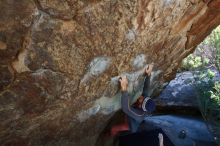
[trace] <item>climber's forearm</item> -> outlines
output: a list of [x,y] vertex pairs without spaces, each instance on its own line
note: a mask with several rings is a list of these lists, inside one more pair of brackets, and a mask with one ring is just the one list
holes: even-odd
[[122,91],[121,104],[123,112],[127,114],[129,116],[137,121],[141,122],[141,120],[142,122],[145,116],[143,111],[137,110],[130,106],[129,98],[128,93],[127,91]]
[[144,84],[142,95],[142,96],[146,97],[149,96],[147,92],[150,85],[150,75],[146,75],[145,79]]

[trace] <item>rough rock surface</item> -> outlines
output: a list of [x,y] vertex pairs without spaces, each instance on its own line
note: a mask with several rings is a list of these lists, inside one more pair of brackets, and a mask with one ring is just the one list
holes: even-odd
[[0,144],[5,145],[31,145],[35,146],[44,145],[61,145],[65,146],[74,145],[81,146],[94,145],[99,134],[105,126],[107,121],[116,110],[120,108],[120,102],[117,79],[119,75],[126,73],[129,79],[129,92],[136,97],[140,91],[143,79],[142,74],[144,65],[153,62],[155,63],[150,93],[155,93],[160,90],[165,82],[173,78],[181,60],[193,51],[196,45],[204,39],[220,22],[220,0],[187,0],[183,1],[177,0],[125,0],[121,1],[109,0],[96,1],[92,0],[86,1],[80,0],[0,0],[0,122]]
[[[167,111],[172,109],[175,110],[186,110],[186,112],[190,113],[190,111],[199,111],[199,104],[198,100],[200,97],[198,96],[197,89],[196,90],[199,81],[207,82],[209,80],[207,77],[199,80],[195,80],[195,78],[198,78],[198,71],[199,73],[198,69],[197,71],[187,71],[179,73],[177,73],[175,78],[169,82],[169,83],[161,93],[159,96],[155,97],[154,101],[156,102],[157,106],[157,108],[159,111],[168,109],[167,110]],[[220,74],[216,68],[212,67],[206,68],[208,69],[203,70],[199,70],[202,72],[206,71],[206,70],[210,69],[215,75],[212,79],[213,82],[220,82]]]
[[193,73],[188,71],[189,72],[185,72],[179,73],[177,74],[175,79],[171,80],[170,82],[157,98],[155,100],[158,105],[163,107],[167,107],[171,106],[178,107],[199,108],[198,105],[196,89],[194,82],[195,84]]

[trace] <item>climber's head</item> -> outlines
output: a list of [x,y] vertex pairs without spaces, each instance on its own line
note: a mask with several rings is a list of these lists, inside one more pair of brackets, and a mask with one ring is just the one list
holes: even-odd
[[155,103],[151,98],[147,97],[140,96],[137,100],[135,104],[135,105],[143,110],[143,111],[152,112],[154,111],[156,106],[155,107]]

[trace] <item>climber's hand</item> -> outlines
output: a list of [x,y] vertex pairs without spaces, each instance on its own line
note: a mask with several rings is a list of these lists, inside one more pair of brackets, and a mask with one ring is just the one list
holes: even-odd
[[145,69],[145,71],[146,75],[150,76],[153,69],[154,64],[152,63],[148,65],[147,66]]
[[119,78],[120,86],[122,91],[127,91],[128,83],[127,77],[126,76],[122,76]]

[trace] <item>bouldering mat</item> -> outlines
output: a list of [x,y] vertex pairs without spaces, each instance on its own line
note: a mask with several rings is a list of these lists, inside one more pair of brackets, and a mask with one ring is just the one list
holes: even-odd
[[143,131],[126,135],[118,137],[119,143],[119,145],[117,146],[159,146],[159,143],[158,134],[161,133],[163,134],[164,146],[175,146],[168,137],[163,131],[162,129],[154,129],[156,130],[147,131]]

